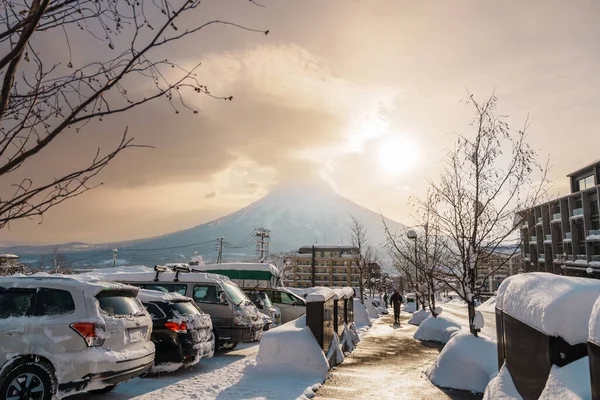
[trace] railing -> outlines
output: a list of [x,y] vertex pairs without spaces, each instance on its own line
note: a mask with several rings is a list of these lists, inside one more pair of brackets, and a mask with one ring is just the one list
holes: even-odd
[[570,261],[574,261],[574,259],[573,255],[567,255],[566,260]]
[[591,255],[591,261],[600,261],[600,255]]
[[600,236],[600,229],[595,229],[593,230],[589,230],[589,235],[592,236],[590,235]]
[[538,257],[538,261],[543,262],[545,262],[545,254],[539,254]]
[[530,242],[537,242],[537,236],[534,235],[530,237]]
[[551,241],[552,239],[552,235],[550,234],[546,235],[545,236],[545,240],[547,241]]
[[575,258],[577,260],[587,260],[587,256],[585,255],[576,255]]
[[565,239],[567,239],[571,240],[572,238],[572,233],[570,232],[566,232],[565,235]]
[[573,210],[572,215],[574,217],[579,216],[583,216],[583,208],[578,208]]
[[557,221],[557,220],[561,220],[561,213],[554,213],[552,216],[552,220]]

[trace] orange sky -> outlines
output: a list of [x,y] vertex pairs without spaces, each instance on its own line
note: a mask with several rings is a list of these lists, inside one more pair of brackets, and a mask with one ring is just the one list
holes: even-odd
[[[600,4],[593,1],[422,2],[391,0],[371,1],[264,1],[265,9],[234,0],[212,0],[203,2],[199,10],[203,19],[225,19],[271,31],[267,36],[218,27],[183,41],[166,56],[186,66],[202,61],[199,77],[214,93],[234,96],[233,103],[190,96],[202,112],[175,114],[166,102],[160,100],[131,112],[91,124],[82,135],[71,133],[57,140],[34,161],[23,166],[22,173],[35,177],[51,176],[92,158],[96,146],[111,147],[126,126],[139,143],[153,145],[155,149],[135,149],[122,154],[102,175],[103,186],[52,210],[40,220],[16,222],[0,232],[0,243],[54,243],[72,241],[103,242],[154,236],[197,225],[238,209],[261,197],[276,183],[289,180],[325,179],[343,196],[398,221],[410,223],[407,197],[424,193],[427,179],[437,178],[446,148],[452,146],[454,132],[467,132],[472,111],[462,103],[468,89],[482,99],[495,90],[500,99],[500,111],[509,115],[509,121],[516,130],[530,114],[530,141],[553,166],[550,178],[556,181],[555,191],[567,193],[565,174],[600,157],[597,110],[600,105],[598,72],[600,68]],[[90,52],[82,40],[71,45]]]

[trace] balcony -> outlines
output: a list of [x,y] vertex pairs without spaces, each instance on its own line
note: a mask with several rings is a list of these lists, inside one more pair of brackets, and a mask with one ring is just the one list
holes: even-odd
[[552,221],[550,222],[557,223],[555,222],[560,222],[561,220],[561,213],[554,213],[552,216]]
[[539,254],[538,257],[538,261],[541,262],[545,262],[545,254]]
[[591,261],[600,262],[600,255],[591,255]]
[[578,209],[574,209],[572,213],[571,219],[580,218],[584,217],[583,216],[583,208],[576,208]]
[[595,230],[590,230],[588,231],[588,235],[586,238],[586,240],[591,241],[600,241],[600,229],[593,229]]
[[579,254],[581,255],[576,255],[575,258],[576,262],[578,260],[583,260],[587,261],[587,256],[585,255],[583,255]]
[[527,221],[523,221],[522,226],[521,224],[521,229],[526,229],[530,226],[529,225]]
[[565,242],[569,242],[572,241],[572,233],[570,232],[566,232],[565,235],[564,240]]
[[543,221],[543,218],[541,217],[537,219],[537,221],[536,225],[542,225]]
[[550,234],[546,235],[545,234],[545,239],[544,243],[551,243],[552,241],[552,235]]
[[537,236],[534,235],[530,237],[530,242],[538,243],[537,242]]

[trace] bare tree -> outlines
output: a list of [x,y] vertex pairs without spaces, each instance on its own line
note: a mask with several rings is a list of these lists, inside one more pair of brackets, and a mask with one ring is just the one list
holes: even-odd
[[351,214],[350,233],[350,239],[351,243],[356,249],[354,260],[355,265],[359,273],[359,287],[361,295],[361,303],[364,303],[364,279],[366,275],[368,260],[372,258],[373,250],[369,242],[368,234],[367,230],[361,222],[353,216]]
[[59,274],[57,273],[64,274],[72,274],[72,263],[65,254],[60,252],[58,244],[53,247],[52,255],[53,267],[54,267],[53,272]]
[[[18,172],[24,164],[31,163],[55,140],[70,131],[78,133],[92,121],[97,122],[108,116],[125,112],[158,98],[165,98],[176,114],[182,111],[199,112],[184,101],[184,94],[198,94],[231,101],[231,96],[222,97],[213,95],[195,76],[199,64],[188,70],[165,58],[165,51],[176,46],[181,39],[216,25],[225,25],[249,31],[267,33],[226,21],[214,20],[198,23],[201,0],[4,0],[0,20],[0,166],[0,229],[13,220],[42,216],[50,208],[97,186],[93,178],[124,149],[139,147],[127,133],[127,128],[114,148],[104,152],[99,148],[86,165],[72,168],[71,172],[57,171],[54,178],[36,180]],[[81,42],[87,38],[92,49],[81,50]],[[72,41],[80,44],[76,52],[71,46]]]
[[387,245],[399,271],[407,280],[413,284],[423,308],[427,305],[433,316],[437,318],[435,296],[441,281],[447,273],[445,264],[450,256],[448,251],[449,245],[446,238],[441,234],[441,227],[435,214],[436,206],[436,199],[429,190],[424,201],[413,200],[413,205],[416,209],[414,216],[416,223],[415,227],[418,236],[414,239],[407,238],[406,232],[391,232],[382,215],[382,221],[387,240]]
[[371,293],[371,297],[374,297],[376,287],[379,282],[380,276],[375,276],[374,271],[377,267],[381,260],[379,252],[375,249],[372,245],[368,244],[364,253],[365,274],[364,279],[367,284],[367,287]]
[[[496,113],[497,98],[494,93],[484,102],[477,101],[470,93],[466,102],[475,109],[475,115],[471,123],[475,133],[471,136],[459,135],[454,149],[448,153],[446,165],[439,182],[431,184],[431,192],[435,201],[432,216],[439,226],[440,234],[447,238],[448,257],[445,264],[447,268],[443,279],[454,288],[468,306],[470,331],[476,336],[478,331],[475,319],[475,297],[483,284],[477,282],[478,267],[508,242],[515,243],[514,254],[518,251],[520,243],[516,232],[522,221],[519,211],[529,208],[540,201],[546,192],[548,163],[544,166],[537,162],[537,152],[526,143],[528,122],[517,132],[511,131],[504,116]],[[502,267],[504,262],[491,269],[490,275]]]
[[292,253],[281,253],[277,254],[270,254],[270,260],[278,269],[282,280],[290,278],[294,275],[294,271],[296,266]]

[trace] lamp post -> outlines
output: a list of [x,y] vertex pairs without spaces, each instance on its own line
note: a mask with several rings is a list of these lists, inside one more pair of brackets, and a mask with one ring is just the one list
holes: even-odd
[[414,240],[414,253],[415,259],[414,257],[415,271],[415,284],[416,308],[414,309],[418,310],[419,301],[418,288],[418,283],[419,275],[418,277],[417,256],[417,240],[418,236],[415,230],[409,230],[407,233],[407,238],[413,240]]

